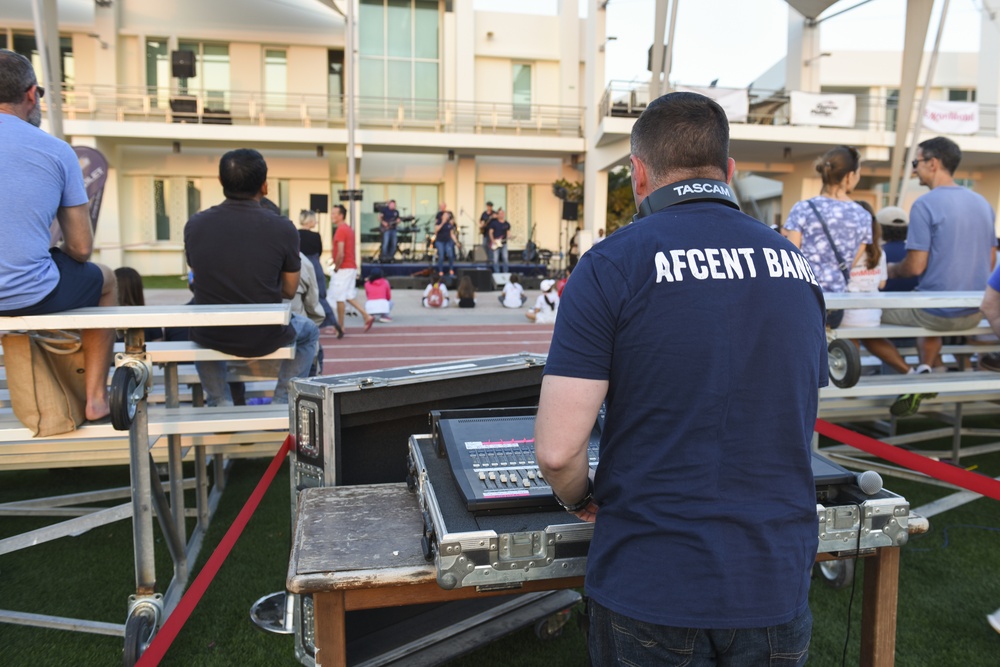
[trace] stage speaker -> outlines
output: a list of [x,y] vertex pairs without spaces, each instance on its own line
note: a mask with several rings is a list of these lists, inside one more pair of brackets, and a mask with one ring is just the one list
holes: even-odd
[[319,213],[328,213],[328,195],[324,194],[310,194],[310,210]]
[[[465,275],[469,275],[474,287],[477,292],[492,292],[494,289],[493,275],[490,269],[482,268],[464,268],[458,270],[458,275],[459,279]],[[481,246],[479,249],[482,250]]]
[[578,221],[579,206],[578,202],[572,202],[563,200],[562,219],[569,221]]
[[171,53],[172,76],[178,78],[191,78],[196,77],[195,52],[187,50],[176,50]]

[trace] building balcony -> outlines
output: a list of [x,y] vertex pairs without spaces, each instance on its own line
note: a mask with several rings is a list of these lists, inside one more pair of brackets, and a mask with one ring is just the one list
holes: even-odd
[[[308,94],[273,95],[258,92],[214,91],[190,93],[159,89],[77,85],[62,92],[64,118],[68,121],[92,121],[96,122],[222,125],[268,128],[344,128],[346,124],[345,97]],[[445,100],[357,97],[355,104],[357,129],[452,134],[487,134],[578,138],[582,136],[583,108],[549,105],[523,105]]]
[[[731,123],[738,124],[781,126],[793,125],[790,93],[783,90],[777,91],[757,89],[746,89],[747,111],[745,117],[730,118]],[[612,81],[606,89],[601,101],[599,111],[600,117],[637,118],[649,103],[648,84],[637,85],[633,82]],[[867,95],[855,95],[855,116],[853,126],[848,128],[868,132],[894,132],[897,126],[898,110],[896,98]],[[979,128],[974,137],[998,137],[997,105],[979,104]],[[742,92],[735,89],[717,89],[721,92]],[[838,95],[840,91],[824,91],[823,94]],[[802,125],[810,127],[828,127],[821,124]],[[916,121],[916,108],[913,116]],[[841,126],[836,129],[845,129]]]

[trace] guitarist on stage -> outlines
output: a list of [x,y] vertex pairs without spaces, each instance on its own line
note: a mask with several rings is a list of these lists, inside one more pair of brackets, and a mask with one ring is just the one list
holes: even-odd
[[487,257],[487,264],[493,264],[494,258],[489,233],[489,223],[496,218],[496,212],[493,207],[493,202],[489,201],[486,204],[486,209],[482,212],[479,223],[479,229],[482,235],[482,245]]
[[397,248],[397,229],[399,221],[399,213],[397,209],[395,200],[389,200],[386,205],[379,214],[380,227],[382,234],[382,252],[380,262],[392,262]]
[[490,221],[487,227],[492,255],[493,269],[494,273],[499,273],[501,265],[504,273],[509,272],[509,254],[507,244],[508,236],[511,225],[505,220],[505,211],[499,208],[495,218]]

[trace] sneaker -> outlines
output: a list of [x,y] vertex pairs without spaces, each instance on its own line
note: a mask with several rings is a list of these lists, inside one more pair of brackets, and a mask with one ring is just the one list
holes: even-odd
[[993,629],[1000,633],[1000,609],[998,609],[991,614],[987,615],[987,619],[989,623]]
[[370,331],[375,321],[375,317],[369,317],[369,319],[365,322],[364,327],[364,332],[367,333]]
[[[910,416],[918,412],[922,400],[936,397],[937,393],[916,393],[912,394],[905,394],[898,397],[890,407],[890,412],[893,416],[900,417]],[[925,364],[921,364],[913,374],[926,374],[931,372],[931,368]]]
[[393,321],[391,317],[387,316],[380,316],[377,320],[381,323],[390,323]]
[[996,372],[1000,372],[1000,353],[995,352],[993,353],[980,354],[978,360],[978,366],[980,369],[992,371]]

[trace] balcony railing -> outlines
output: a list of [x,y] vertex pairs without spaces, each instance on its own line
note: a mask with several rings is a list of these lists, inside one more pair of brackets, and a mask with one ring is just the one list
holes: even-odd
[[[649,103],[649,92],[648,85],[629,82],[611,81],[602,98],[599,112],[601,117],[638,117]],[[786,91],[774,91],[758,89],[748,89],[749,109],[746,124],[769,125],[790,125],[790,97]],[[898,117],[897,99],[866,95],[856,95],[856,115],[853,130],[895,131]],[[998,136],[997,105],[979,104],[980,127],[976,136]],[[917,120],[917,109],[913,110],[913,122]]]
[[[160,89],[78,85],[63,91],[64,117],[68,120],[84,120],[130,122],[190,123],[268,127],[324,128],[345,126],[346,107],[344,97],[308,94],[279,95],[232,91],[207,91],[203,94],[186,94]],[[357,128],[454,133],[565,136],[582,137],[583,108],[551,105],[522,105],[442,100],[358,97],[355,102]]]

